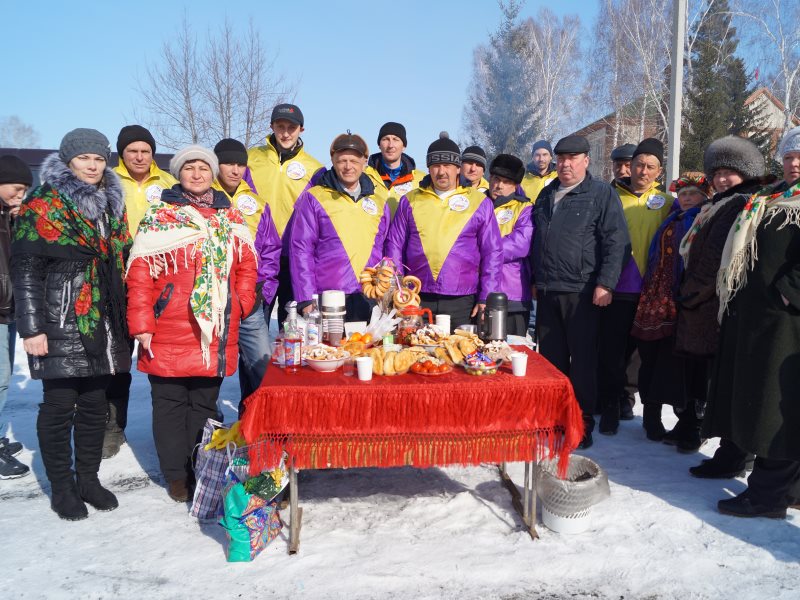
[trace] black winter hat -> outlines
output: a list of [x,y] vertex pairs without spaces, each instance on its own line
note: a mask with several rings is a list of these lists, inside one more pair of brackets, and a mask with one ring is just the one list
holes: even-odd
[[531,154],[533,154],[540,149],[544,149],[548,151],[553,156],[553,150],[550,144],[547,140],[542,139],[537,141],[533,144]]
[[283,119],[288,120],[297,124],[302,128],[304,125],[304,117],[299,107],[293,104],[283,103],[275,106],[272,112],[270,123],[274,123],[276,120]]
[[380,128],[377,140],[378,145],[384,136],[393,135],[400,138],[404,146],[407,146],[407,141],[406,130],[404,126],[397,122],[387,122]]
[[219,164],[230,164],[247,165],[248,161],[248,156],[246,148],[240,141],[226,137],[216,144],[213,150],[217,157]]
[[631,160],[635,151],[637,146],[631,143],[627,143],[617,147],[613,149],[610,155],[610,159],[613,161],[622,160]]
[[525,166],[522,160],[513,155],[507,154],[498,154],[492,162],[489,169],[490,175],[496,175],[510,180],[519,185],[523,180],[525,173]]
[[427,151],[426,160],[426,165],[429,167],[434,164],[453,164],[457,166],[461,166],[461,153],[457,144],[449,138],[449,134],[445,131],[439,133],[439,139],[430,144]]
[[703,159],[704,173],[711,180],[716,171],[723,168],[734,170],[746,180],[755,179],[764,175],[766,170],[765,159],[755,144],[749,140],[738,136],[729,135],[713,141],[705,150]]
[[480,147],[476,145],[466,147],[461,156],[462,163],[466,161],[474,162],[480,164],[485,170],[487,166],[487,159],[485,151]]
[[12,155],[4,155],[0,157],[0,184],[23,184],[29,187],[33,184],[32,172],[26,163],[16,156]]
[[119,133],[116,145],[118,155],[121,161],[124,149],[130,144],[137,141],[141,141],[147,143],[151,148],[152,153],[156,154],[156,143],[150,131],[144,127],[139,125],[127,125],[122,128]]
[[559,140],[554,149],[553,154],[572,154],[589,153],[590,147],[588,142],[585,137],[578,135],[570,135]]
[[631,159],[635,158],[638,154],[647,154],[655,156],[659,161],[662,166],[663,164],[664,147],[662,142],[655,138],[646,138],[639,143],[633,153]]

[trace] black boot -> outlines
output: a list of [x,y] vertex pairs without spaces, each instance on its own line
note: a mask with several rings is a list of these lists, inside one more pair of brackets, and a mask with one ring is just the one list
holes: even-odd
[[102,458],[106,459],[117,455],[122,445],[126,442],[125,433],[118,423],[117,407],[109,402],[108,407],[108,420],[103,438],[103,451]]
[[62,519],[72,521],[82,520],[88,517],[88,511],[84,503],[81,499],[75,480],[71,478],[70,479],[57,482],[51,482],[52,491],[51,504],[52,510]]
[[682,411],[678,413],[678,421],[674,428],[665,434],[661,441],[666,444],[676,446],[678,451],[682,453],[690,453],[697,452],[702,445],[704,441],[701,437],[700,432],[701,423],[697,416],[693,402],[690,402],[688,406]]
[[100,511],[112,511],[118,507],[118,502],[114,494],[102,486],[96,476],[88,479],[81,477],[78,478],[78,486],[81,499],[95,508]]
[[643,426],[646,432],[647,438],[652,441],[662,441],[667,431],[662,424],[661,417],[662,405],[654,403],[645,403],[643,406]]
[[709,479],[726,479],[744,476],[749,462],[750,467],[752,470],[753,456],[742,450],[730,440],[723,438],[719,447],[712,458],[703,460],[700,465],[690,468],[688,472],[695,477]]
[[82,499],[100,511],[110,511],[118,507],[118,502],[114,494],[102,487],[99,482],[98,475],[102,453],[108,406],[103,395],[95,394],[86,394],[79,397],[74,423],[75,463],[79,492]]
[[606,402],[602,411],[599,423],[599,433],[606,435],[616,435],[618,431],[620,419],[620,403],[616,399],[612,399]]
[[620,396],[620,419],[626,421],[633,420],[634,418],[633,408],[635,404],[635,396],[627,390]]

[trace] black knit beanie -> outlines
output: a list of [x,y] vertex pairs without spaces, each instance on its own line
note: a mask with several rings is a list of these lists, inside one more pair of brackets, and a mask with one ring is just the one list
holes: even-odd
[[522,181],[525,174],[525,166],[522,160],[513,155],[507,154],[498,154],[492,162],[489,169],[490,175],[496,175],[510,180],[519,185]]
[[485,151],[480,147],[476,145],[466,147],[461,157],[462,163],[466,161],[471,161],[480,164],[485,169],[487,166],[487,159]]
[[26,163],[16,156],[12,155],[4,155],[0,157],[0,184],[23,184],[29,187],[33,184],[32,172]]
[[119,158],[122,159],[122,155],[125,148],[130,144],[134,142],[141,141],[147,143],[150,147],[153,154],[156,154],[156,142],[150,131],[144,127],[139,125],[127,125],[121,129],[117,140],[116,147]]
[[663,165],[664,146],[662,142],[655,138],[646,138],[638,144],[632,155],[631,160],[640,154],[647,154],[655,156],[659,161],[660,165]]
[[406,128],[402,124],[395,122],[387,122],[380,128],[377,141],[379,145],[382,138],[387,135],[393,135],[400,138],[404,146],[407,146]]
[[217,157],[219,164],[232,164],[247,165],[248,161],[248,156],[246,148],[240,141],[226,137],[216,144],[213,150]]
[[457,144],[449,138],[449,134],[445,131],[439,133],[439,139],[430,144],[427,151],[426,164],[429,167],[434,164],[453,164],[457,166],[461,166],[461,153]]

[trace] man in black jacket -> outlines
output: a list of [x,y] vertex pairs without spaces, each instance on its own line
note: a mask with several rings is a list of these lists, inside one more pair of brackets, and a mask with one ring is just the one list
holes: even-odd
[[554,149],[558,177],[542,190],[534,207],[535,234],[532,243],[533,281],[537,301],[537,327],[541,354],[570,378],[583,414],[585,433],[580,448],[591,447],[597,391],[597,325],[598,309],[609,305],[623,265],[630,254],[630,240],[619,197],[610,185],[592,178],[588,172],[589,158],[589,143],[583,136],[569,136],[560,140]]

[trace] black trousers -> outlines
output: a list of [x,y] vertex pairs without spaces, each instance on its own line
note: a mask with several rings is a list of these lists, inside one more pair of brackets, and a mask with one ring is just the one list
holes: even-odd
[[73,460],[71,440],[74,436],[75,450],[75,471],[80,479],[96,479],[100,465],[107,413],[106,389],[111,376],[90,377],[54,379],[43,380],[43,401],[40,405],[37,421],[37,432],[42,458],[49,481],[55,486],[61,485],[73,478]]
[[756,456],[752,473],[748,476],[748,486],[747,493],[755,503],[777,508],[785,508],[789,505],[790,501],[795,502],[800,498],[800,462],[796,461],[772,459]]
[[[106,391],[106,395],[109,406],[109,420],[113,419],[117,427],[124,430],[127,424],[127,419],[130,389],[132,378],[130,371],[126,373],[118,373],[110,376],[109,384]],[[134,346],[134,340],[132,337],[129,341],[131,356],[133,356]]]
[[193,476],[193,462],[192,457],[194,448],[201,440],[203,428],[208,418],[217,418],[217,403],[222,377],[163,377],[148,375],[151,386],[152,403],[153,435],[162,473],[168,482],[189,479]]
[[512,312],[507,314],[507,335],[515,335],[525,337],[528,331],[528,325],[530,317],[530,311],[526,311],[522,312]]
[[277,315],[279,327],[283,324],[287,316],[286,304],[294,299],[293,290],[291,282],[290,269],[288,257],[281,256],[280,261],[280,267],[278,275],[278,287],[275,296],[269,306],[267,312],[268,318],[270,317],[277,301],[278,304],[278,313]]
[[345,300],[346,313],[345,318],[345,322],[360,321],[365,321],[369,322],[371,315],[373,306],[375,306],[375,302],[367,299],[361,292],[346,295]]
[[606,406],[614,402],[620,402],[626,395],[627,373],[627,365],[636,346],[635,341],[631,339],[630,333],[638,304],[638,296],[630,297],[615,295],[611,303],[598,312],[598,408],[602,410]]
[[598,308],[592,304],[592,294],[586,294],[559,292],[547,292],[539,295],[537,306],[537,328],[540,353],[570,379],[582,411],[586,432],[590,433],[594,427],[594,414],[597,398],[597,350]]
[[473,322],[471,313],[476,303],[476,297],[474,294],[459,296],[451,296],[439,294],[424,293],[420,294],[422,308],[428,308],[434,317],[438,314],[445,314],[450,315],[451,331],[464,324],[468,324]]

